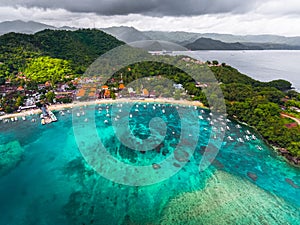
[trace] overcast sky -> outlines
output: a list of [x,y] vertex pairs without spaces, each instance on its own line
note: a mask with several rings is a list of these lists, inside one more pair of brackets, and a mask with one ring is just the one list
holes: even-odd
[[207,32],[242,34],[276,34],[290,36],[300,36],[300,0],[187,0],[50,0],[0,0],[0,21],[21,19],[26,21],[31,20],[58,26],[91,27],[129,26],[142,30],[185,31],[206,33]]

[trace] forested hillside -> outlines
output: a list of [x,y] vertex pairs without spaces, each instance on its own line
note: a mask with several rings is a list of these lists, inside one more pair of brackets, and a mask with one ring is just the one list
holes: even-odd
[[57,58],[67,60],[71,65],[74,73],[81,74],[85,71],[86,67],[102,54],[113,48],[123,44],[124,43],[111,36],[101,31],[97,30],[83,29],[84,30],[70,31],[63,31],[45,30],[33,35],[11,33],[1,36],[0,37],[0,77],[7,77],[18,73],[19,72],[24,70],[31,59],[41,56],[48,56],[52,58]]

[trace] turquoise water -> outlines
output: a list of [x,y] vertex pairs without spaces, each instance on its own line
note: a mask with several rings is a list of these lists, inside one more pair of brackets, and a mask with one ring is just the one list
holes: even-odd
[[[300,224],[300,188],[300,170],[289,165],[260,139],[252,139],[252,134],[258,137],[250,128],[244,126],[238,127],[235,122],[228,121],[225,137],[221,149],[210,167],[203,172],[199,172],[199,164],[211,133],[216,134],[211,143],[220,141],[218,135],[220,131],[209,123],[209,112],[197,108],[196,113],[204,118],[194,122],[196,129],[192,130],[189,138],[192,139],[199,136],[197,147],[187,163],[179,172],[167,179],[155,184],[146,186],[129,186],[120,184],[104,178],[94,171],[92,167],[86,163],[79,149],[74,135],[72,114],[66,111],[64,116],[56,112],[58,122],[43,126],[38,122],[32,123],[29,118],[25,121],[11,122],[0,126],[0,143],[2,150],[10,143],[17,141],[20,147],[22,154],[21,160],[0,176],[0,224],[28,225],[39,224],[155,224],[166,223],[164,219],[173,206],[174,199],[187,193],[196,193],[209,190],[209,196],[214,196],[210,185],[212,180],[219,180],[219,183],[233,192],[246,189],[250,196],[246,203],[243,199],[237,200],[229,206],[237,212],[230,212],[224,209],[221,216],[236,218],[238,211],[236,207],[243,203],[248,214],[260,214],[259,220],[265,220],[269,224]],[[154,111],[152,105],[146,105],[142,102],[137,113],[133,107],[129,124],[132,133],[142,139],[150,136],[148,124],[152,117],[159,116],[164,120],[167,126],[166,135],[161,146],[151,151],[142,152],[134,151],[120,143],[115,136],[111,125],[112,121],[106,114],[111,114],[111,106],[97,106],[95,110],[81,109],[82,113],[77,119],[84,128],[85,123],[95,117],[97,132],[107,150],[114,158],[131,165],[151,165],[160,162],[172,154],[179,142],[181,127],[181,120],[174,106],[166,105],[157,106]],[[230,201],[223,196],[210,212],[216,211],[216,216],[220,216],[219,207],[221,202]],[[175,224],[187,224],[188,213],[182,211],[181,219],[186,222],[178,222]],[[267,199],[269,204],[257,210],[256,206],[261,201]],[[250,224],[253,219],[243,220],[243,224]],[[222,124],[226,122],[225,118],[219,117]],[[243,142],[237,142],[238,138],[242,138]],[[200,199],[206,199],[204,193],[202,198],[200,194]],[[230,142],[228,135],[234,140]],[[239,188],[239,183],[244,185]],[[265,194],[255,194],[261,192]],[[254,207],[256,211],[252,213]]]

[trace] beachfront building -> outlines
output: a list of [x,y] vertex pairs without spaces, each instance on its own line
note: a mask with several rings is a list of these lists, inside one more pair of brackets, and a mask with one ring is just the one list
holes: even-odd
[[148,99],[149,95],[149,91],[147,89],[143,89],[142,93],[142,97],[147,97]]

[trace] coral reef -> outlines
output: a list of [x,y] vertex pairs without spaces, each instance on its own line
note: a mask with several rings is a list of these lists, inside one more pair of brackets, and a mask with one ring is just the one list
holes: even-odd
[[18,141],[13,141],[3,145],[0,145],[0,176],[3,176],[7,174],[16,167],[22,159],[23,153],[24,153],[24,149],[23,149]]
[[206,188],[202,191],[198,191],[190,193],[185,193],[177,197],[169,202],[164,210],[161,224],[196,224],[194,225],[203,224],[217,225],[226,224],[286,224],[286,221],[295,221],[295,224],[300,221],[299,208],[288,205],[284,200],[261,189],[245,179],[243,180],[227,173],[218,171],[208,182]]

